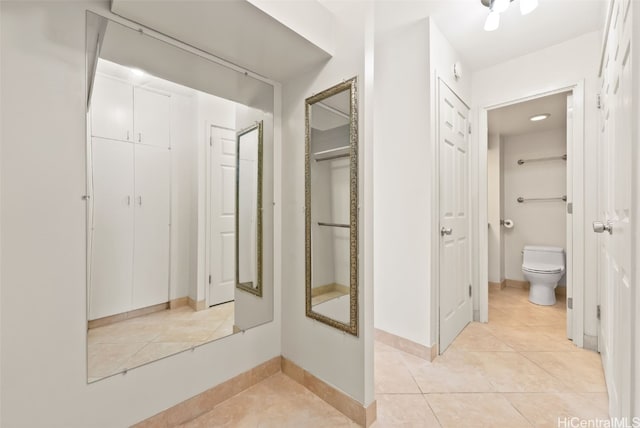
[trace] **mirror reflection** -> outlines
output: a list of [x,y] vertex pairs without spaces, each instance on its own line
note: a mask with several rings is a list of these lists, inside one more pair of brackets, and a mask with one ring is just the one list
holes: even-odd
[[236,269],[237,287],[258,296],[262,296],[262,256],[261,252],[262,222],[262,203],[261,190],[263,124],[260,122],[238,133],[237,142],[236,181]]
[[352,79],[307,99],[307,154],[306,158],[307,216],[307,315],[350,333],[357,335],[357,127],[355,101],[356,81]]
[[[261,81],[89,12],[87,16],[87,57],[89,84],[87,111],[87,171],[89,207],[88,220],[88,381],[95,381],[273,320],[273,294],[270,276],[261,274],[263,263],[271,263],[273,254],[264,251],[263,226],[271,223],[269,212],[264,222],[261,207],[272,202],[271,166],[273,133],[273,87]],[[235,285],[246,284],[255,292],[249,296]],[[264,164],[263,147],[268,148],[268,164]]]

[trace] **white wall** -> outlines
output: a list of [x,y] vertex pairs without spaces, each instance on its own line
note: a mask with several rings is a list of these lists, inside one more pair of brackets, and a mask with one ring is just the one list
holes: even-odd
[[442,78],[463,100],[470,101],[471,81],[469,74],[456,81],[452,73],[452,65],[461,59],[430,18],[400,26],[376,35],[375,72],[374,168],[375,172],[374,197],[374,244],[375,308],[374,315],[377,328],[426,346],[433,346],[437,341],[438,268],[432,264],[439,249],[438,216],[434,214],[438,202],[436,129],[435,122],[438,80]]
[[[275,285],[275,322],[203,346],[192,352],[185,352],[89,385],[86,381],[86,206],[81,196],[85,194],[85,12],[88,3],[72,2],[1,2],[1,81],[2,127],[1,202],[2,207],[1,240],[1,377],[2,427],[75,427],[128,426],[205,390],[280,354],[280,288]],[[90,8],[106,12],[109,3],[91,3]]]
[[522,271],[522,251],[525,245],[536,245],[560,247],[566,249],[566,203],[559,201],[518,203],[517,198],[559,197],[567,194],[566,162],[562,160],[517,164],[517,160],[554,156],[563,156],[566,152],[566,129],[562,129],[504,137],[502,148],[504,160],[504,217],[513,220],[514,228],[504,230],[504,247],[505,273],[507,279],[525,281]]
[[[365,33],[359,25],[353,25],[344,15],[336,19],[336,47],[333,58],[321,66],[297,78],[283,83],[283,116],[287,119],[283,122],[282,179],[282,258],[283,306],[282,355],[301,367],[367,406],[374,399],[372,378],[374,368],[364,360],[373,354],[372,319],[368,314],[372,307],[366,305],[372,284],[364,280],[364,273],[373,261],[364,250],[371,245],[370,236],[365,235],[366,225],[366,208],[370,197],[371,175],[364,175],[366,158],[371,155],[371,135],[364,133],[365,101]],[[305,316],[305,227],[304,204],[305,128],[304,99],[354,76],[358,76],[359,110],[359,136],[360,158],[359,170],[360,222],[360,228],[359,323],[359,337],[347,334]],[[365,8],[370,6],[364,3],[353,6]]]
[[[481,109],[572,86],[580,82],[584,83],[585,92],[584,105],[585,116],[584,129],[584,159],[574,160],[584,165],[584,180],[577,184],[584,184],[584,195],[596,195],[596,175],[591,173],[596,167],[596,151],[598,112],[596,108],[597,78],[601,32],[593,32],[545,49],[473,73],[473,114],[476,121],[480,119]],[[587,198],[583,213],[574,211],[573,218],[584,217],[584,246],[574,244],[574,252],[584,259],[585,272],[576,272],[574,279],[576,284],[583,283],[585,288],[584,303],[585,307],[584,334],[596,336],[597,321],[595,317],[595,308],[597,299],[596,288],[596,237],[591,228],[591,221],[596,218],[596,198]],[[478,153],[480,131],[472,134],[472,157],[476,163],[472,167],[472,177],[480,177],[482,180],[474,180],[472,188],[474,215],[480,217],[478,224],[486,223],[486,214],[477,211],[480,201],[487,198],[485,182],[481,177],[486,177],[486,158],[482,159]],[[474,254],[479,254],[478,240],[483,231],[474,227],[476,233],[473,237],[474,247]],[[474,269],[475,286],[479,287],[479,267],[477,263]],[[474,310],[479,310],[479,301],[474,298]],[[484,291],[481,287],[473,294],[477,296]],[[585,248],[582,256],[581,248]]]
[[498,283],[505,279],[504,273],[503,242],[503,229],[500,222],[501,219],[506,219],[502,213],[502,201],[503,185],[501,139],[499,135],[489,135],[487,158],[488,207],[488,225],[489,277],[489,282]]

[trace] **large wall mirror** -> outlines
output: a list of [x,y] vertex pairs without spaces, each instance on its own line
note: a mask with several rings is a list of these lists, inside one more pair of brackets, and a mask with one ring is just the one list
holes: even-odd
[[262,159],[263,123],[259,122],[238,133],[236,141],[236,278],[236,287],[258,296],[262,296]]
[[306,291],[306,312],[307,316],[354,335],[358,336],[358,138],[357,79],[354,77],[307,99],[305,103],[306,142],[305,157],[305,207]]
[[88,382],[96,381],[248,329],[273,320],[273,210],[273,190],[273,134],[274,90],[272,84],[230,67],[212,57],[192,49],[187,50],[169,39],[161,40],[136,26],[132,28],[88,11],[87,16],[87,159],[88,243],[87,330]]

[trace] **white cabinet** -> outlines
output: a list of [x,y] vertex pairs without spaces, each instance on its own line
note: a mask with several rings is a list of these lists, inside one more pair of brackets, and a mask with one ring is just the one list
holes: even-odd
[[170,152],[166,147],[162,148],[137,144],[135,148],[135,210],[133,292],[133,308],[140,308],[162,303],[168,301],[169,267],[170,183]]
[[91,251],[91,271],[89,320],[91,320],[167,302],[169,298],[170,226],[170,149],[103,139],[93,137],[92,142],[92,157],[93,209]]
[[95,79],[91,103],[91,136],[123,141],[133,141],[133,126],[134,122],[133,115],[133,96],[132,85],[128,83],[98,74]]
[[166,148],[170,147],[170,124],[171,120],[170,103],[170,97],[142,88],[134,87],[134,134],[135,142],[153,146]]
[[90,320],[122,312],[131,306],[131,280],[133,273],[133,246],[134,218],[133,202],[134,188],[134,158],[133,145],[129,143],[93,138],[92,142],[93,188],[92,200],[93,204],[91,252],[91,283],[89,301]]
[[91,136],[122,141],[128,141],[166,148],[170,147],[171,102],[169,96],[145,88],[135,87],[131,84],[121,80],[98,74],[95,81],[92,97],[91,108]]
[[170,97],[109,77],[97,75],[91,105],[91,174],[92,188],[91,275],[89,303],[89,319],[91,320],[167,302],[169,298],[171,172],[170,137]]

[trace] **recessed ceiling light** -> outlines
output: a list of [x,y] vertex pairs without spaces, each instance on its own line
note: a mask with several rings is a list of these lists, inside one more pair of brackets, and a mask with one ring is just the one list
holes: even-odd
[[536,122],[537,121],[541,121],[546,119],[550,117],[551,115],[547,113],[543,114],[540,114],[530,117],[530,121]]
[[133,75],[140,77],[144,76],[145,72],[141,70],[136,68],[132,68],[131,71]]

